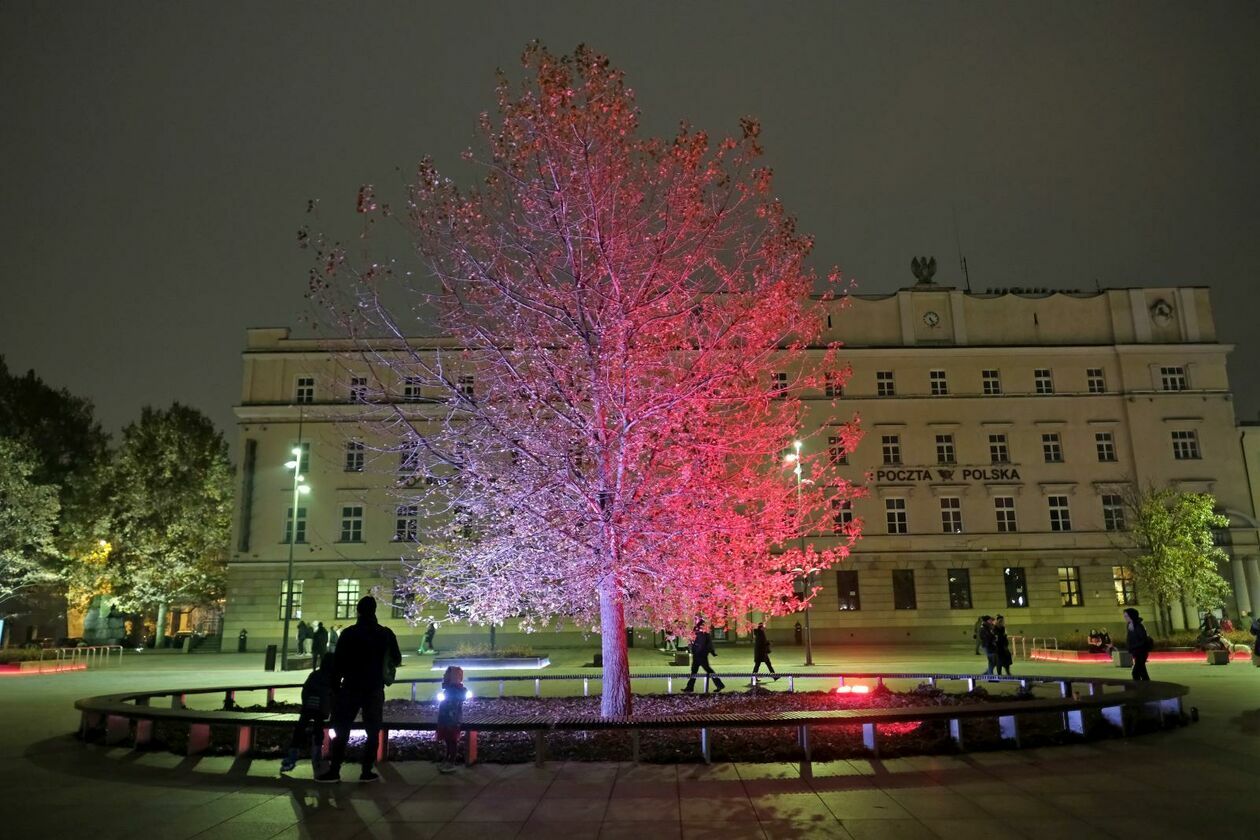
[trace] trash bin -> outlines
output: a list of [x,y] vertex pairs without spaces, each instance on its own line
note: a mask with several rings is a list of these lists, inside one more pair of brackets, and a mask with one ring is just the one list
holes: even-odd
[[243,653],[247,652],[247,643],[248,633],[246,629],[242,629],[238,637],[238,652]]
[[1133,668],[1133,658],[1127,651],[1115,650],[1112,653],[1113,666],[1120,668]]
[[278,645],[272,644],[266,646],[264,665],[264,670],[270,672],[276,670],[278,654]]

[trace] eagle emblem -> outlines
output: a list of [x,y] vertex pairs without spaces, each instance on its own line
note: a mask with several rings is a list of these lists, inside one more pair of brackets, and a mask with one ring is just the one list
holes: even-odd
[[924,284],[931,284],[937,267],[936,261],[934,257],[914,257],[911,262],[912,273],[918,282]]

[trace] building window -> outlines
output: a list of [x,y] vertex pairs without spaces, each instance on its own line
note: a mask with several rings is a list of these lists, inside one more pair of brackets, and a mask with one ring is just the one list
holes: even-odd
[[1129,606],[1138,604],[1138,600],[1135,575],[1132,567],[1125,565],[1117,565],[1112,567],[1114,589],[1117,606]]
[[301,376],[296,378],[295,397],[295,403],[313,403],[315,396],[315,380],[313,376]]
[[943,370],[931,370],[929,373],[930,389],[930,394],[934,396],[944,396],[949,394],[946,372]]
[[858,579],[858,572],[854,570],[838,570],[837,578],[838,608],[843,611],[855,611],[860,610],[860,597]]
[[310,441],[306,441],[301,443],[294,442],[290,444],[289,449],[290,455],[294,449],[301,449],[301,454],[298,460],[298,472],[302,475],[308,475],[310,467],[311,445]]
[[1014,497],[1004,496],[994,497],[994,507],[996,522],[996,528],[999,533],[1013,533],[1017,531],[1017,523]]
[[902,498],[885,498],[887,533],[892,534],[908,534],[908,526],[906,500]]
[[948,569],[947,574],[950,609],[972,610],[972,599],[969,573],[968,569]]
[[1113,434],[1109,432],[1100,432],[1095,434],[1097,456],[1099,462],[1115,462],[1117,458]]
[[941,497],[940,502],[942,533],[961,533],[963,528],[960,497]]
[[898,465],[902,464],[901,455],[900,440],[898,435],[883,435],[881,438],[882,456],[884,465]]
[[345,449],[345,471],[350,472],[357,472],[364,470],[365,454],[365,447],[362,441],[347,441]]
[[422,400],[422,378],[417,376],[407,376],[403,378],[403,401],[408,402],[417,402]]
[[418,505],[401,505],[396,508],[396,524],[394,540],[404,542],[416,542],[418,538]]
[[828,436],[828,454],[831,464],[837,466],[848,465],[848,454],[844,447],[842,439],[837,436]]
[[982,370],[982,386],[983,394],[988,395],[998,395],[1002,394],[1000,375],[999,371],[995,369]]
[[363,505],[352,505],[341,507],[341,521],[340,542],[363,542]]
[[1195,430],[1171,431],[1171,436],[1174,460],[1196,460],[1201,458],[1197,434]]
[[367,403],[367,395],[368,381],[366,377],[351,377],[349,388],[349,398],[352,403]]
[[832,398],[842,397],[844,393],[841,374],[838,372],[826,372],[824,375],[824,385],[825,397]]
[[395,577],[393,590],[391,598],[391,617],[395,619],[406,619],[406,604],[407,598],[405,589],[401,583],[401,579]]
[[1126,527],[1124,505],[1121,495],[1102,495],[1102,506],[1104,526],[1106,531],[1124,531]]
[[[303,507],[298,507],[296,521],[296,544],[302,544],[306,543],[307,527],[307,508]],[[290,507],[286,509],[283,544],[288,544],[291,539],[291,535],[294,524],[293,509],[294,508]]]
[[952,434],[935,435],[937,464],[951,465],[956,463],[956,456],[954,438]]
[[420,470],[421,462],[421,448],[419,443],[406,443],[399,451],[399,459],[398,474],[406,476],[416,476]]
[[1082,606],[1082,599],[1080,581],[1080,572],[1079,567],[1072,566],[1058,567],[1058,580],[1062,607],[1075,607]]
[[1043,455],[1045,463],[1062,463],[1064,459],[1059,433],[1043,433],[1041,437],[1043,449]]
[[895,383],[893,371],[876,371],[877,396],[884,397],[888,397],[895,396]]
[[1087,392],[1093,394],[1101,394],[1106,392],[1104,372],[1103,368],[1088,368],[1086,372],[1087,374]]
[[1007,438],[1007,434],[990,434],[988,437],[991,463],[996,464],[1005,464],[1010,463],[1010,458]]
[[788,374],[785,372],[775,372],[771,374],[771,399],[782,399],[787,396],[788,386]]
[[[304,580],[293,580],[292,614],[291,618],[299,621],[302,617],[302,609],[304,586]],[[280,581],[280,591],[278,613],[278,619],[282,621],[286,619],[286,608],[288,600],[288,580]]]
[[1048,502],[1050,530],[1057,532],[1064,532],[1072,530],[1067,496],[1056,495],[1047,497]]
[[892,578],[894,609],[903,610],[917,610],[917,602],[914,573],[913,569],[893,569]]
[[356,579],[339,579],[337,583],[335,609],[335,619],[347,619],[356,617],[356,609],[357,603],[360,599],[360,582]]
[[853,518],[852,501],[847,499],[831,499],[833,534],[847,534],[851,529]]
[[1183,391],[1188,389],[1188,381],[1185,368],[1181,366],[1167,366],[1160,368],[1161,388],[1164,391]]
[[1004,571],[1004,578],[1006,601],[1008,607],[1015,608],[1028,607],[1026,576],[1024,568],[1020,567],[1007,567]]
[[1054,392],[1052,373],[1050,369],[1035,369],[1034,374],[1034,390],[1036,394],[1043,395],[1053,394]]
[[457,389],[461,397],[471,399],[475,396],[475,378],[473,374],[459,376],[457,382]]

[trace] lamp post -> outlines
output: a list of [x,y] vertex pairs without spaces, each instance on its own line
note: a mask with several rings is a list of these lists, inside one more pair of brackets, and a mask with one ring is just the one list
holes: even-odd
[[290,516],[286,593],[281,659],[281,671],[288,671],[288,660],[290,628],[293,611],[294,585],[294,549],[298,534],[297,529],[297,522],[300,497],[310,492],[310,487],[305,483],[300,471],[303,450],[300,439],[298,445],[292,450],[293,460],[286,462],[285,467],[293,470],[292,506]]
[[[801,460],[802,441],[794,439],[793,446],[793,452],[787,455],[785,460],[793,465],[793,471],[796,478],[797,500],[797,515],[801,516],[803,474]],[[810,625],[810,605],[806,601],[804,613],[804,626],[805,658],[804,665],[813,666],[812,651],[812,637]],[[815,570],[802,568],[801,572],[804,576],[802,586],[802,598],[807,597],[812,587],[812,582]],[[805,545],[804,524],[802,519],[798,529],[800,550],[803,564],[805,556]]]

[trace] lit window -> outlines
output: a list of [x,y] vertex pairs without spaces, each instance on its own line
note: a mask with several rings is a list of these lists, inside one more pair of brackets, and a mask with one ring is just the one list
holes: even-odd
[[950,609],[972,610],[972,598],[969,574],[969,569],[947,569],[947,576]]
[[1171,436],[1174,460],[1196,460],[1201,458],[1197,432],[1193,430],[1184,430],[1182,431],[1172,431]]
[[[302,608],[304,585],[304,580],[293,580],[292,613],[290,618],[298,620],[302,619]],[[288,580],[283,580],[280,585],[278,620],[284,621],[286,617],[286,609],[288,602]]]
[[1120,495],[1105,494],[1101,497],[1104,525],[1106,531],[1122,531],[1126,529],[1125,514],[1123,501]]
[[1059,463],[1063,462],[1063,454],[1060,436],[1058,433],[1046,433],[1041,435],[1043,450],[1044,461],[1047,463]]
[[991,463],[996,464],[1005,464],[1010,463],[1010,457],[1007,438],[1007,434],[990,434],[988,437]]
[[999,533],[1013,533],[1017,531],[1015,501],[1014,497],[1004,496],[994,497],[994,507],[996,522],[996,528]]
[[848,455],[845,449],[841,438],[837,436],[828,436],[828,454],[830,461],[833,465],[848,465]]
[[1101,394],[1106,392],[1106,386],[1103,368],[1087,368],[1087,387],[1088,393],[1095,394]]
[[345,454],[345,463],[344,470],[348,472],[355,472],[364,470],[365,456],[365,445],[360,441],[352,441],[346,441]]
[[1188,381],[1185,367],[1179,366],[1160,367],[1161,387],[1162,391],[1183,391],[1188,389]]
[[335,610],[335,619],[347,619],[356,617],[356,609],[357,603],[360,599],[360,582],[356,579],[338,579],[337,584]]
[[899,435],[882,435],[881,440],[882,457],[884,465],[900,465],[902,461]]
[[1109,432],[1100,432],[1095,434],[1097,456],[1099,462],[1115,462],[1117,458],[1113,434]]
[[892,579],[894,603],[894,609],[903,610],[917,610],[917,599],[914,574],[914,569],[893,569],[892,574]]
[[341,519],[340,542],[363,542],[363,506],[359,505],[341,507]]
[[417,542],[418,528],[418,505],[401,505],[396,508],[396,524],[394,540],[404,542]]
[[1136,605],[1138,601],[1135,574],[1132,567],[1125,565],[1112,566],[1114,588],[1117,606],[1127,606]]
[[999,371],[994,369],[982,370],[982,390],[985,395],[998,395],[1002,394],[1000,375]]
[[[307,523],[307,509],[304,507],[298,507],[296,521],[296,543],[301,544],[306,543]],[[286,512],[285,518],[284,535],[283,543],[287,544],[290,542],[292,530],[294,525],[293,508],[289,507]]]
[[296,378],[295,397],[295,403],[313,403],[315,395],[315,380],[313,376],[301,376]]
[[940,434],[935,436],[937,464],[950,465],[956,463],[956,455],[954,442],[954,438],[952,434]]
[[1049,496],[1047,500],[1049,513],[1050,531],[1065,532],[1072,530],[1068,500],[1068,496]]
[[1007,608],[1021,608],[1029,606],[1025,570],[1021,567],[1006,567],[1004,571],[1004,582]]
[[838,609],[846,611],[855,611],[860,610],[860,595],[858,581],[858,572],[854,570],[838,570],[837,577]]
[[1036,394],[1043,395],[1054,394],[1054,387],[1051,369],[1036,369],[1034,372],[1034,390]]
[[942,533],[961,533],[963,529],[960,497],[941,497],[940,502]]
[[877,396],[884,397],[888,397],[895,396],[895,383],[893,371],[876,371]]
[[887,533],[892,534],[908,534],[908,526],[906,502],[905,498],[889,498],[885,500]]
[[1067,607],[1082,606],[1082,600],[1079,567],[1071,566],[1058,567],[1058,580],[1062,606]]
[[945,370],[932,370],[929,372],[930,386],[930,393],[934,396],[943,396],[949,393]]

